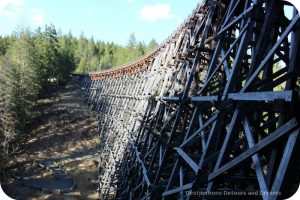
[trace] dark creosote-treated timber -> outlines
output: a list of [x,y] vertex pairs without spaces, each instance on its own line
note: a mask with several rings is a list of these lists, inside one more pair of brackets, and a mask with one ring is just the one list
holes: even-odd
[[277,0],[207,0],[200,3],[190,16],[176,32],[154,51],[138,60],[120,68],[83,75],[74,74],[74,78],[81,79],[86,89],[89,104],[98,113],[99,123],[99,136],[101,141],[99,173],[99,190],[101,199],[227,199],[247,195],[254,199],[274,200],[287,198],[297,190],[299,184],[300,150],[299,140],[300,120],[299,98],[300,66],[300,23],[298,11],[288,2]]

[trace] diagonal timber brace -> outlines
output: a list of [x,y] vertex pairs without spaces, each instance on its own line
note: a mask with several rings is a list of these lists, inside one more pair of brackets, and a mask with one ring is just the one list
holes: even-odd
[[[117,68],[89,74],[73,74],[73,78],[82,81],[89,106],[98,114],[101,160],[99,167],[99,190],[101,199],[216,199],[212,192],[223,194],[231,192],[239,192],[254,199],[274,200],[287,198],[297,190],[299,184],[300,166],[299,152],[300,144],[299,134],[300,106],[299,98],[300,80],[300,17],[295,8],[283,1],[273,0],[203,0],[181,26],[154,51],[131,63]],[[221,196],[217,198],[227,199],[232,196]]]

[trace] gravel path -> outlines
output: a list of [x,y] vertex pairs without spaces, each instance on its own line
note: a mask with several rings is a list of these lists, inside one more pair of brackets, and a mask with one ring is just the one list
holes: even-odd
[[[74,82],[59,90],[50,97],[38,100],[38,106],[28,131],[28,138],[23,146],[24,151],[16,156],[7,165],[9,171],[7,181],[1,185],[7,194],[15,199],[27,199],[32,200],[39,199],[98,199],[97,188],[97,164],[98,166],[97,151],[99,142],[97,132],[97,118],[89,110],[86,106],[80,86]],[[22,181],[15,177],[23,177]]]

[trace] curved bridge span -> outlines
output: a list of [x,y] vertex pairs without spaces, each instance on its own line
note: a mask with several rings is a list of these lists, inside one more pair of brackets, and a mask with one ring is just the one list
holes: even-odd
[[255,199],[283,199],[289,197],[297,190],[299,184],[300,150],[299,127],[300,119],[299,99],[300,79],[300,23],[298,11],[287,2],[276,0],[207,0],[201,2],[181,27],[158,48],[153,52],[134,62],[116,69],[92,73],[87,76],[74,74],[74,78],[80,76],[85,87],[89,103],[99,117],[99,136],[101,140],[99,175],[99,190],[102,199],[229,199],[246,196]]

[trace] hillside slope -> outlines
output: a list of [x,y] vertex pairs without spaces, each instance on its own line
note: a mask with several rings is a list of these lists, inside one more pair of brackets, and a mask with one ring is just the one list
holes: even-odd
[[[38,100],[38,106],[28,132],[29,136],[22,148],[23,151],[7,164],[9,171],[6,182],[2,184],[4,191],[12,197],[16,199],[24,199],[28,200],[41,199],[97,199],[96,185],[97,175],[97,145],[99,144],[97,132],[97,125],[96,116],[91,113],[85,105],[80,86],[75,83],[71,83],[65,87],[58,89],[57,93],[52,93],[50,97]],[[41,181],[41,184],[55,187],[63,183],[59,183],[55,174],[48,169],[42,168],[39,164],[46,161],[49,161],[68,175],[72,179],[75,184],[75,189],[70,192],[65,192],[57,190],[50,191],[44,188],[31,188],[18,178],[28,178],[31,183],[35,180]]]

